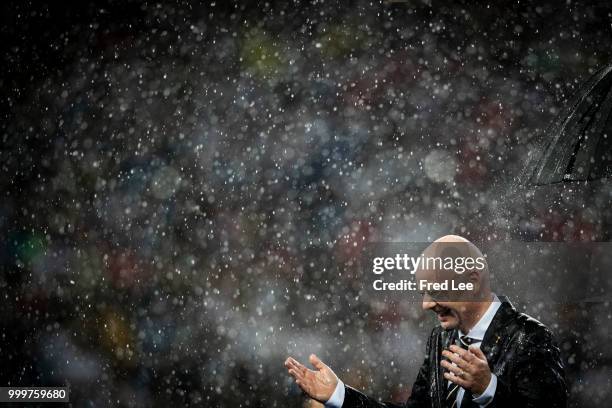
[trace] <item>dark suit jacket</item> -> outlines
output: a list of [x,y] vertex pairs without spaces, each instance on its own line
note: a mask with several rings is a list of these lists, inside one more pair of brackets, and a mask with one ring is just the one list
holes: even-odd
[[[480,346],[488,361],[490,369],[497,377],[498,381],[494,399],[486,408],[517,407],[521,408],[534,407],[549,407],[558,408],[567,406],[567,387],[559,349],[554,342],[551,332],[541,323],[525,314],[519,313],[505,297],[499,297],[502,302],[489,327]],[[409,399],[403,406],[409,408],[444,408],[447,381],[443,377],[443,369],[440,365],[441,353],[457,336],[457,329],[446,331],[439,326],[433,329],[427,344],[425,360],[419,371]],[[343,408],[362,407],[393,407],[398,406],[388,403],[381,403],[346,385]],[[472,401],[472,395],[466,391],[460,408],[479,406]]]

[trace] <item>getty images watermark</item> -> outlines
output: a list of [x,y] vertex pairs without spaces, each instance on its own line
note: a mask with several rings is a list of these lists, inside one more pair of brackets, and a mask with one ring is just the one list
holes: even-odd
[[[436,272],[452,272],[461,276],[464,272],[473,270],[482,271],[486,269],[486,259],[482,256],[473,257],[469,256],[445,257],[420,255],[415,257],[405,253],[397,254],[393,257],[375,257],[372,261],[372,272],[377,276],[389,271],[403,271],[414,276],[418,270]],[[474,290],[472,282],[461,282],[456,279],[444,279],[440,281],[424,279],[409,280],[403,279],[393,282],[386,282],[381,278],[373,281],[373,290],[414,290],[421,291]],[[432,277],[440,277],[441,273],[434,273]]]
[[476,246],[468,242],[435,242],[433,243],[416,243],[400,245],[394,245],[384,244],[371,246],[367,252],[367,258],[362,265],[367,265],[367,272],[372,278],[370,288],[377,292],[400,292],[405,294],[411,292],[419,295],[426,294],[441,300],[465,300],[478,294],[477,282],[480,280],[475,278],[473,273],[488,274],[487,259]]
[[479,301],[478,278],[489,279],[491,286],[496,292],[528,302],[557,302],[564,303],[578,301],[612,301],[612,242],[534,242],[512,241],[488,241],[475,243],[381,242],[368,243],[361,253],[357,268],[362,295],[374,302],[398,301],[405,302],[422,302],[425,294],[442,301]]

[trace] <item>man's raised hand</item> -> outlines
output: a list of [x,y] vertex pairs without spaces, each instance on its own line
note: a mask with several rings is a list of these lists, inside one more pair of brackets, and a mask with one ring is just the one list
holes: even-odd
[[483,393],[490,383],[492,374],[488,365],[486,357],[479,347],[472,345],[469,347],[469,351],[455,345],[451,345],[448,350],[444,350],[442,353],[444,357],[448,358],[451,362],[444,360],[441,361],[441,366],[447,370],[444,374],[444,378],[475,394],[479,395]]
[[285,366],[288,370],[289,374],[293,377],[301,389],[310,397],[320,402],[325,403],[332,395],[338,383],[338,378],[332,370],[326,365],[315,355],[311,353],[309,360],[315,370],[309,369],[291,357],[288,357],[285,362]]

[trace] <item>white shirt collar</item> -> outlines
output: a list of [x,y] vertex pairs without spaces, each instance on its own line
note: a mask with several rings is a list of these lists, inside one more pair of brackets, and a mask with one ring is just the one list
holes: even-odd
[[[501,305],[501,302],[498,297],[493,293],[493,299],[487,310],[475,325],[471,328],[467,334],[467,336],[471,338],[481,342],[484,338],[485,333],[492,321],[497,311]],[[459,335],[462,336],[464,335],[459,329]]]

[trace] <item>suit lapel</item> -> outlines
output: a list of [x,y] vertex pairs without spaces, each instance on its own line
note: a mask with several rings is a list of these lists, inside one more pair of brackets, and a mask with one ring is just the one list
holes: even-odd
[[[486,331],[480,347],[486,357],[492,371],[495,364],[499,357],[508,322],[511,320],[516,311],[506,297],[502,296],[498,296],[502,303]],[[456,328],[452,330],[442,331],[437,345],[436,366],[436,375],[438,380],[437,393],[439,407],[445,407],[444,403],[446,396],[447,386],[447,381],[443,376],[443,370],[440,365],[442,357],[441,352],[454,343],[459,334]],[[468,408],[474,405],[472,399],[471,393],[465,391],[461,404],[461,408]]]
[[505,296],[499,296],[500,301],[502,302],[491,323],[487,329],[480,347],[488,362],[492,370],[499,357],[504,338],[504,334],[506,331],[508,322],[516,312],[513,306]]
[[[505,296],[499,296],[499,298],[502,303],[486,331],[482,342],[480,348],[486,357],[492,372],[496,361],[498,360],[501,349],[503,337],[508,320],[516,310],[514,308]],[[461,408],[468,408],[477,406],[478,405],[473,403],[472,395],[469,391],[465,391],[464,395],[461,402]]]
[[437,359],[436,370],[438,380],[437,395],[442,407],[444,406],[444,402],[446,398],[447,388],[447,380],[443,377],[444,371],[440,365],[442,358],[442,351],[450,346],[454,342],[458,335],[458,331],[454,328],[453,330],[443,331],[441,333]]

